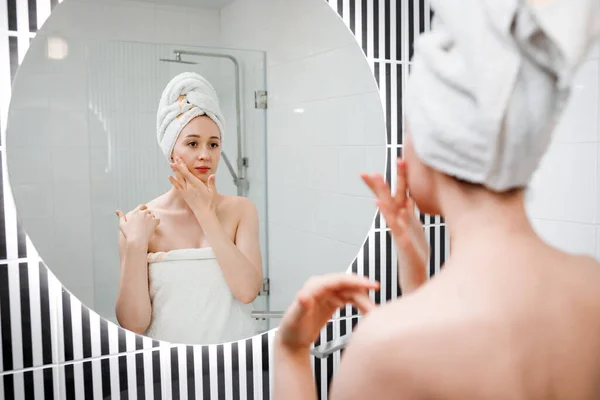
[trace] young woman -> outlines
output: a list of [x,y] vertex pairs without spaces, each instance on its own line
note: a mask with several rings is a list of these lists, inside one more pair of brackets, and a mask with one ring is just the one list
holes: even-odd
[[275,344],[274,399],[316,399],[309,349],[336,308],[352,302],[366,316],[355,331],[332,384],[331,399],[598,399],[600,388],[600,264],[590,257],[568,254],[548,246],[532,229],[524,208],[524,190],[546,148],[573,73],[597,29],[598,3],[594,0],[541,0],[521,2],[500,0],[432,0],[437,23],[416,49],[408,98],[407,123],[411,131],[404,145],[405,160],[398,163],[400,192],[393,197],[380,175],[365,176],[392,230],[405,263],[420,264],[418,232],[410,230],[410,216],[402,183],[405,176],[412,197],[423,212],[444,215],[452,240],[452,252],[442,271],[424,285],[417,274],[413,293],[375,309],[365,291],[377,288],[377,284],[353,275],[341,274],[312,278],[300,292],[282,320]]
[[258,219],[256,207],[248,198],[220,195],[215,188],[215,175],[221,155],[222,119],[215,91],[205,79],[196,74],[186,73],[174,78],[163,93],[158,116],[158,141],[166,157],[169,161],[175,176],[169,176],[172,187],[168,192],[124,215],[121,211],[117,211],[120,223],[121,275],[116,310],[118,321],[124,328],[158,339],[176,343],[205,344],[237,340],[256,334],[250,303],[258,296],[262,280],[262,262],[259,244]]

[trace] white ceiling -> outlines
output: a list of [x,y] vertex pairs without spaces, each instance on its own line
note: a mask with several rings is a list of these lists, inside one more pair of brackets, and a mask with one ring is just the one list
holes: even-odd
[[237,0],[136,0],[134,1],[153,3],[161,3],[167,5],[201,7],[203,8],[220,9],[236,1]]

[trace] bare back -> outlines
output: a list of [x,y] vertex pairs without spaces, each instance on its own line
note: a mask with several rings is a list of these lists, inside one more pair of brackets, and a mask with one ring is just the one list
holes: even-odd
[[[147,206],[161,222],[151,238],[149,244],[149,252],[165,252],[179,249],[211,247],[197,219],[190,209],[174,206],[170,201],[167,193],[149,202]],[[238,226],[242,218],[243,207],[240,206],[244,198],[221,195],[216,210],[217,218],[234,244]]]
[[[389,304],[370,314],[357,329],[356,348],[368,341],[377,342],[379,361],[395,390],[390,387],[388,393],[402,393],[409,381],[415,399],[600,399],[600,264],[588,257],[567,255],[540,243],[524,241],[516,246],[495,246],[473,250],[478,253],[470,258],[472,265],[459,264],[457,260],[414,294]],[[342,380],[352,380],[351,371]]]

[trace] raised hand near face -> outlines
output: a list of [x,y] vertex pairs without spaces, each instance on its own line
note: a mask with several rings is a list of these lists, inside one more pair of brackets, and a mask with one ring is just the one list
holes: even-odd
[[369,299],[368,290],[379,288],[379,283],[370,281],[366,278],[344,273],[334,273],[310,278],[298,293],[296,298],[284,315],[278,331],[278,339],[281,344],[292,350],[308,349],[318,337],[319,333],[337,309],[349,304],[354,305],[364,316],[377,306]]
[[429,246],[423,230],[423,226],[415,213],[414,203],[407,193],[406,172],[406,163],[398,157],[397,164],[397,185],[396,194],[392,196],[390,188],[380,174],[362,174],[361,177],[377,197],[376,203],[392,233],[398,252],[399,271],[402,289],[405,293],[414,290],[427,279],[427,271],[426,267],[429,256]]
[[161,221],[148,209],[146,205],[140,205],[126,215],[121,211],[117,209],[116,213],[119,219],[119,224],[121,232],[128,242],[138,241],[147,244]]
[[213,211],[215,207],[215,202],[217,193],[215,183],[215,175],[210,175],[206,184],[197,177],[193,175],[181,158],[175,157],[174,162],[170,165],[176,177],[169,176],[169,179],[173,186],[182,196],[188,205],[192,210]]

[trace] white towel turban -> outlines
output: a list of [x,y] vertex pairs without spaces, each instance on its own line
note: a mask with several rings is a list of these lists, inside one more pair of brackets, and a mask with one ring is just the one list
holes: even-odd
[[197,73],[187,72],[178,75],[171,80],[164,90],[159,104],[157,116],[157,140],[166,158],[170,161],[173,148],[182,129],[195,117],[205,115],[211,118],[219,128],[222,138],[224,133],[224,119],[220,109],[217,93],[210,83],[203,77]]
[[499,191],[527,186],[549,144],[556,123],[569,95],[573,76],[599,30],[600,0],[549,0],[536,2],[523,0],[431,0],[434,11],[434,22],[432,31],[421,36],[416,43],[407,96],[407,120],[416,154],[427,165],[446,174]]

